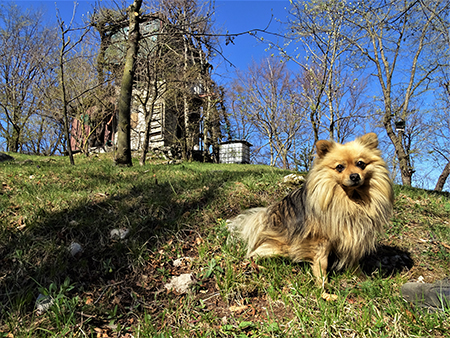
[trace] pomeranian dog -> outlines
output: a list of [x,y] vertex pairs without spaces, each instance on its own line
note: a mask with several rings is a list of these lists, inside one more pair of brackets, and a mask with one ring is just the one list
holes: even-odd
[[277,255],[290,257],[294,262],[307,261],[312,263],[312,272],[318,283],[325,285],[329,254],[334,253],[337,259],[333,267],[337,270],[345,268],[358,268],[360,259],[375,249],[377,234],[383,230],[383,226],[389,222],[393,207],[393,188],[386,165],[381,156],[381,152],[378,148],[377,134],[369,133],[351,142],[344,144],[323,140],[316,142],[316,154],[313,165],[302,187],[286,196],[283,200],[266,208],[249,209],[229,222],[230,231],[238,234],[247,244],[247,257],[259,257]]

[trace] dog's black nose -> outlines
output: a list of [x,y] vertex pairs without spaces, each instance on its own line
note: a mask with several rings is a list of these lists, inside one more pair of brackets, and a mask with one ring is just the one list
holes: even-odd
[[359,174],[355,173],[351,174],[350,173],[350,178],[352,182],[357,183],[361,180],[359,179],[361,179]]

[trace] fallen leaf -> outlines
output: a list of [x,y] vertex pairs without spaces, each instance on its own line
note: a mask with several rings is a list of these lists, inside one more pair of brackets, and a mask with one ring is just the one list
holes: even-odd
[[17,224],[17,229],[20,230],[24,229],[26,226],[25,220],[23,216],[20,216],[18,222],[17,220],[18,226]]
[[258,275],[260,272],[260,266],[256,264],[253,260],[252,258],[250,261],[250,263],[252,267],[256,272]]
[[409,311],[410,310],[405,309],[405,312],[408,318],[414,323],[416,323],[416,320],[414,314]]
[[256,312],[256,309],[250,304],[249,306],[252,310],[251,315],[254,316],[255,316]]
[[241,313],[247,309],[248,309],[248,306],[247,305],[244,305],[240,306],[230,306],[229,309],[231,312],[237,313],[235,314],[239,314]]
[[101,328],[96,328],[98,327],[94,328],[95,333],[96,331],[96,335],[98,338],[101,337],[102,337],[103,331]]
[[[260,273],[260,271],[265,269],[265,267],[257,264],[254,261],[251,257],[249,261],[245,261],[241,262],[241,266],[245,269],[246,269],[250,266],[252,269],[256,271],[256,273]],[[235,269],[236,271],[236,268]]]
[[250,264],[250,262],[248,261],[245,261],[241,262],[241,264],[244,269],[248,267]]
[[323,293],[322,293],[321,297],[328,302],[332,301],[336,301],[338,298],[338,296],[334,294],[329,294],[325,292]]
[[441,242],[441,245],[450,250],[450,246],[446,244]]
[[282,293],[285,294],[289,294],[290,292],[290,287],[286,286],[285,285],[282,289]]

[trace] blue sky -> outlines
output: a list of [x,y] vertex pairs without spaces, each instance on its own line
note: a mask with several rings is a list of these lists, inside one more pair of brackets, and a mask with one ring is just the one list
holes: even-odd
[[[216,21],[217,27],[227,30],[231,33],[237,33],[255,29],[265,29],[269,23],[268,31],[276,33],[279,32],[280,26],[277,20],[285,20],[287,13],[286,9],[290,5],[288,0],[266,1],[259,0],[249,1],[239,1],[229,0],[216,2]],[[267,45],[260,43],[253,36],[247,35],[235,37],[234,43],[223,47],[224,56],[234,64],[238,69],[245,69],[250,62],[254,59],[257,61],[270,52],[265,52]],[[227,67],[226,70],[231,70]]]

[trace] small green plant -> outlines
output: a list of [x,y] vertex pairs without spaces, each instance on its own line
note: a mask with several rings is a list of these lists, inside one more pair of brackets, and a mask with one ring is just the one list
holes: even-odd
[[77,313],[80,301],[79,296],[70,297],[69,294],[74,289],[74,285],[70,283],[70,278],[66,278],[62,284],[58,287],[55,283],[51,283],[48,288],[39,287],[40,296],[38,299],[38,303],[45,304],[41,309],[42,314],[46,316],[58,332],[62,334],[66,334],[72,330],[77,323]]
[[209,262],[207,267],[202,271],[200,272],[199,277],[202,279],[207,279],[216,274],[220,274],[224,272],[221,266],[220,266],[215,258],[212,258]]

